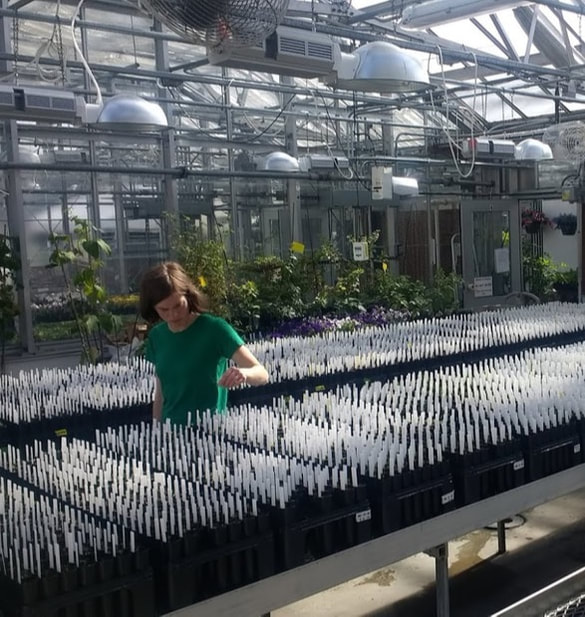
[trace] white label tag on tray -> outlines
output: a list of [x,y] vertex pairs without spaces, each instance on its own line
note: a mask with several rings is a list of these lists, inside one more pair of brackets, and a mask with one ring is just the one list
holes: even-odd
[[361,523],[372,519],[371,509],[369,509],[364,511],[357,513],[355,518],[357,523]]
[[455,500],[455,491],[449,491],[451,492],[445,494],[441,496],[442,505],[445,505]]
[[525,463],[524,459],[522,459],[520,460],[514,461],[513,466],[514,471],[518,471],[525,468]]
[[575,444],[574,447],[574,453],[576,454],[581,452],[581,444]]

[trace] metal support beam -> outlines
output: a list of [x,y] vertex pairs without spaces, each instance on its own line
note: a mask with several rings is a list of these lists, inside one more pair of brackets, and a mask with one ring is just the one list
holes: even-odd
[[[164,198],[164,209],[171,214],[170,223],[171,227],[167,229],[167,236],[165,240],[167,245],[169,257],[174,259],[175,255],[172,245],[172,238],[175,231],[174,225],[179,224],[177,219],[179,211],[177,184],[175,177],[168,175],[162,178]],[[169,129],[163,132],[161,144],[161,161],[163,169],[172,169],[176,164],[175,132],[171,122],[172,110],[170,103],[163,103],[162,106],[169,121]],[[168,71],[169,65],[168,42],[158,37],[155,41],[155,66],[157,71],[164,72]],[[155,20],[153,26],[154,32],[162,33],[163,28],[159,21]],[[161,97],[168,94],[165,87],[158,85],[158,93]]]
[[[230,192],[229,199],[231,219],[232,254],[234,259],[238,260],[242,255],[242,250],[243,244],[240,237],[241,231],[240,219],[237,201],[236,192],[237,188],[235,178],[233,174],[235,170],[235,165],[234,150],[230,148],[228,151],[228,168],[230,173],[229,182]],[[233,138],[233,115],[231,111],[231,87],[230,82],[224,81],[222,92],[223,103],[225,107],[226,127],[226,138],[231,141]],[[222,75],[226,81],[228,77],[228,69],[222,67]]]
[[[302,242],[302,218],[300,192],[300,182],[296,179],[289,179],[287,182],[287,195],[290,218],[290,241]],[[293,157],[298,157],[297,129],[296,117],[291,116],[287,116],[285,120],[285,143],[286,151]],[[292,101],[295,95],[287,95],[283,98],[282,105],[283,109],[288,108]],[[292,85],[294,82],[291,77],[282,77],[281,82],[287,85]],[[288,247],[282,247],[283,257],[288,254]]]
[[[21,347],[29,353],[35,353],[35,344],[33,330],[30,267],[28,257],[22,184],[20,171],[14,168],[6,172],[6,182],[8,193],[6,197],[6,204],[9,233],[17,239],[17,248],[20,266],[18,276],[19,333]],[[18,127],[15,120],[4,121],[4,134],[8,161],[19,163]],[[11,40],[10,21],[4,18],[0,18],[0,51],[9,53],[11,48]],[[7,73],[13,68],[11,62],[0,61],[0,72]],[[0,0],[0,5],[4,8],[9,0]]]
[[[91,170],[90,175],[90,198],[87,205],[88,217],[92,224],[99,230],[101,225],[99,184],[97,174]],[[87,32],[84,28],[80,28],[82,52],[87,61],[89,58],[89,49]],[[92,140],[89,144],[89,165],[94,167],[97,163],[97,158],[95,141]],[[90,89],[92,84],[89,76],[85,70],[84,75],[84,86],[86,90]],[[82,20],[85,13],[85,7],[82,6],[79,14]]]
[[125,294],[129,293],[128,278],[125,256],[126,250],[126,234],[125,215],[122,202],[122,184],[117,176],[114,181],[114,192],[113,196],[115,219],[116,241],[118,264],[118,289],[120,293]]
[[[24,207],[21,177],[19,172],[15,170],[9,170],[6,175],[8,193],[6,199],[9,233],[17,239],[17,251],[20,263],[20,268],[18,274],[19,289],[18,294],[19,316],[19,328],[20,342],[23,349],[30,353],[35,353],[35,344],[33,332],[31,285],[31,280],[26,233]],[[19,154],[17,121],[9,121],[4,123],[4,131],[6,142],[8,160],[18,160]]]
[[8,9],[14,10],[16,11],[25,6],[31,3],[34,0],[16,0],[7,6]]

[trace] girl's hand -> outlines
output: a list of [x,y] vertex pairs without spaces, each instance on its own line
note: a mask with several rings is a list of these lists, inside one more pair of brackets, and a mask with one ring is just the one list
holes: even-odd
[[226,370],[219,380],[218,385],[225,388],[235,388],[245,384],[247,379],[245,369],[233,366]]

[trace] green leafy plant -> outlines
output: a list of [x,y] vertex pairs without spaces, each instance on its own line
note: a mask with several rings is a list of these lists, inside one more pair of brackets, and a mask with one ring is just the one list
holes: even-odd
[[139,294],[122,294],[120,295],[109,295],[107,299],[107,306],[114,314],[127,315],[136,313],[139,303]]
[[338,276],[334,284],[330,286],[325,286],[315,298],[313,303],[315,307],[319,307],[322,312],[343,315],[351,314],[363,309],[361,289],[361,278],[364,273],[364,269],[352,263],[351,267],[344,267],[342,272]]
[[543,301],[552,299],[554,295],[554,285],[556,273],[556,267],[549,255],[536,255],[524,254],[523,259],[523,264],[524,282],[526,290],[536,295]]
[[428,291],[430,298],[432,311],[433,315],[446,315],[452,313],[460,308],[460,291],[462,280],[455,272],[447,273],[439,267],[435,272],[433,282]]
[[122,320],[108,309],[106,291],[101,281],[100,272],[103,265],[103,257],[111,254],[111,248],[98,234],[98,230],[86,220],[74,216],[72,220],[74,227],[72,233],[68,234],[51,233],[48,238],[52,248],[48,267],[60,269],[64,280],[68,302],[74,318],[82,349],[82,361],[93,363],[104,357],[104,347],[106,335],[115,336],[122,326]]
[[181,217],[180,224],[176,223],[171,226],[172,233],[171,243],[177,255],[177,259],[194,282],[206,295],[209,301],[210,309],[215,313],[223,316],[227,315],[228,282],[230,274],[230,263],[226,256],[224,247],[221,242],[204,238],[202,233],[195,220],[188,217]]
[[11,240],[5,230],[0,235],[0,371],[4,373],[5,367],[5,359],[6,343],[14,333],[14,319],[18,314],[19,310],[16,301],[16,280],[19,267],[19,263],[14,251]]
[[234,283],[230,286],[228,294],[228,305],[230,309],[230,320],[233,326],[242,331],[252,331],[257,330],[260,324],[260,313],[261,303],[258,288],[255,282],[248,280],[240,284]]
[[564,268],[557,270],[555,275],[554,280],[555,285],[562,285],[573,286],[577,287],[578,283],[578,273],[576,269],[565,269],[565,264],[560,264],[558,268]]
[[238,275],[242,278],[255,284],[257,290],[258,312],[261,328],[270,327],[283,320],[289,319],[303,315],[306,307],[305,296],[308,280],[304,267],[307,263],[292,254],[286,260],[276,257],[259,257],[252,261],[238,264]]
[[553,288],[557,299],[564,302],[578,302],[578,270],[567,268],[566,264],[560,264],[554,278]]

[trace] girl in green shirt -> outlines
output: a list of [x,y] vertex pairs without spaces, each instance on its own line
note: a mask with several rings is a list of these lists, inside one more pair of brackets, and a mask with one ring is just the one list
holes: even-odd
[[[170,419],[174,423],[186,423],[189,412],[210,410],[221,413],[225,408],[227,400],[227,389],[238,387],[243,384],[262,385],[268,381],[268,373],[245,345],[242,339],[226,321],[207,312],[205,297],[197,288],[181,266],[174,262],[167,262],[150,269],[142,278],[140,294],[140,311],[143,318],[149,322],[159,322],[150,331],[146,344],[146,356],[155,366],[157,380],[153,408],[153,418],[160,420]],[[228,368],[228,360],[235,364]]]

